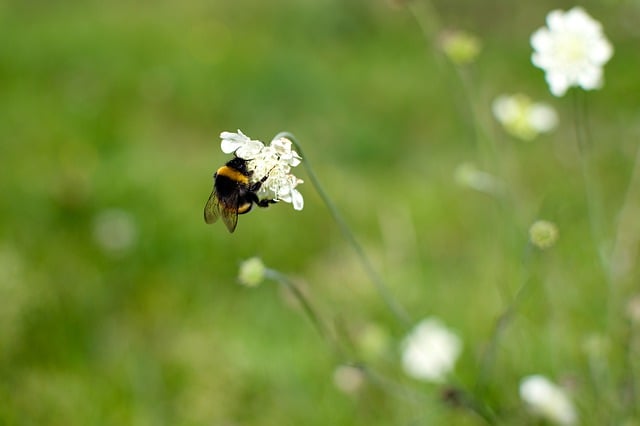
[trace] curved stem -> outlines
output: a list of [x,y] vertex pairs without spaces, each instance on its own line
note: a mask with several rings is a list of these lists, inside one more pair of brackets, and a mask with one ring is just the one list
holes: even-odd
[[301,157],[310,180],[316,190],[329,211],[332,217],[337,224],[344,237],[347,241],[354,249],[363,268],[373,283],[377,291],[395,317],[401,322],[406,325],[410,324],[410,319],[407,313],[397,300],[393,297],[384,281],[374,268],[372,263],[355,237],[334,204],[323,189],[300,145],[294,135],[289,132],[281,132],[273,139],[284,138],[289,139],[293,143]]
[[291,292],[301,305],[304,311],[310,319],[319,335],[323,338],[327,340],[329,339],[329,333],[327,328],[300,289],[286,276],[275,270],[267,269],[265,272],[266,277],[270,278],[280,283],[287,288]]

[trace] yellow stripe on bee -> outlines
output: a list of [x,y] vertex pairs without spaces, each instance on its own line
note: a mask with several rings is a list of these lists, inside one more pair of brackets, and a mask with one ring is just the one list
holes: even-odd
[[236,182],[247,184],[249,183],[249,178],[245,175],[237,170],[234,169],[225,165],[219,168],[216,173],[217,175],[226,177]]
[[251,209],[252,205],[252,203],[246,203],[238,207],[237,212],[238,214],[242,214],[245,213]]

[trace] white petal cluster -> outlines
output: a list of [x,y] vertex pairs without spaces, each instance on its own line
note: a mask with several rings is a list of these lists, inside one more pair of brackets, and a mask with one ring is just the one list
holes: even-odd
[[415,378],[432,382],[442,382],[453,369],[456,361],[462,351],[462,343],[459,337],[443,325],[438,319],[428,318],[417,324],[403,342],[402,364],[406,373]]
[[301,158],[297,152],[292,149],[292,141],[284,137],[272,140],[268,146],[259,141],[250,139],[238,129],[238,133],[225,132],[221,133],[221,150],[228,154],[233,153],[238,157],[247,160],[247,169],[252,172],[252,181],[256,182],[267,176],[257,193],[259,200],[267,199],[277,201],[282,201],[293,204],[294,210],[303,210],[304,200],[302,195],[295,187],[304,182],[291,173],[291,168],[301,164]]
[[492,102],[492,111],[495,117],[509,134],[522,140],[528,141],[533,139],[541,133],[549,132],[557,126],[558,122],[558,117],[556,111],[549,105],[544,103],[534,102],[527,96],[523,94],[516,94],[512,95],[500,95]]
[[545,377],[540,375],[534,375],[523,378],[520,384],[520,395],[533,413],[551,422],[562,425],[572,425],[577,423],[577,415],[574,407],[571,401],[563,389],[553,383]]
[[249,159],[253,158],[260,153],[264,146],[263,142],[256,140],[251,140],[250,138],[243,134],[241,130],[238,130],[238,133],[226,132],[222,132],[220,136],[222,140],[221,143],[221,150],[226,154],[235,153],[236,156],[245,159]]
[[602,86],[602,68],[611,57],[613,53],[613,48],[603,33],[601,24],[590,16],[581,7],[575,7],[565,12],[558,10],[551,11],[546,18],[547,26],[539,29],[532,34],[530,41],[533,48],[532,61],[535,66],[542,69],[546,72],[546,80],[549,85],[551,93],[556,96],[563,96],[569,87],[578,86],[586,90],[596,89]]

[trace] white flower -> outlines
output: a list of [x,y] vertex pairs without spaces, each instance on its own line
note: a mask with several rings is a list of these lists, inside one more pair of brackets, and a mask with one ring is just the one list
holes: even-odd
[[283,201],[292,204],[295,210],[302,210],[304,206],[304,200],[302,194],[295,188],[304,181],[291,174],[291,168],[301,164],[301,157],[292,147],[292,141],[284,137],[278,138],[271,141],[270,145],[265,146],[260,140],[251,140],[238,129],[238,133],[221,132],[221,150],[226,153],[235,153],[236,156],[247,160],[247,170],[252,173],[251,182],[256,183],[267,177],[258,190],[257,195],[260,200],[266,200]]
[[245,159],[250,159],[257,155],[264,147],[263,143],[259,141],[250,139],[250,138],[243,134],[241,130],[238,130],[238,133],[226,132],[222,132],[220,136],[222,140],[221,143],[221,149],[225,154],[235,153],[236,156]]
[[434,318],[429,318],[420,322],[405,339],[403,343],[402,364],[406,373],[415,378],[433,382],[442,382],[453,369],[456,361],[462,351],[462,343],[458,336],[445,327],[440,321]]
[[527,404],[533,413],[557,424],[564,425],[574,425],[577,421],[577,415],[574,406],[564,390],[553,383],[545,377],[540,375],[534,375],[523,378],[520,384],[520,396]]
[[544,103],[540,103],[532,102],[530,98],[523,94],[516,94],[514,95],[502,95],[497,97],[492,104],[492,111],[495,117],[503,126],[507,132],[516,137],[523,140],[533,140],[538,134],[548,132],[554,129],[558,122],[557,112],[550,106]]
[[569,87],[578,86],[586,90],[599,88],[602,84],[603,65],[610,59],[613,53],[613,48],[604,35],[601,24],[592,18],[581,7],[575,7],[566,12],[558,10],[551,11],[546,17],[547,27],[542,27],[532,34],[530,41],[533,48],[532,61],[535,66],[546,71],[546,80],[550,87],[551,93],[556,96],[563,96]]

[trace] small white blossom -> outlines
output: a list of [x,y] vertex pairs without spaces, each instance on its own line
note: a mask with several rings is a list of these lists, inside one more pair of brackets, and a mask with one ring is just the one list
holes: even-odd
[[532,375],[522,379],[519,390],[521,398],[528,406],[533,413],[550,421],[562,425],[572,425],[577,423],[577,415],[574,407],[571,401],[563,389],[553,383],[545,377],[540,375]]
[[462,343],[459,337],[448,329],[438,320],[434,318],[429,318],[420,322],[403,341],[402,365],[406,373],[414,378],[434,382],[442,382],[453,369],[456,361],[462,351]]
[[244,159],[250,159],[257,155],[264,148],[264,144],[257,140],[251,140],[250,138],[243,134],[241,130],[238,130],[238,133],[226,132],[222,132],[220,136],[222,140],[221,143],[221,150],[227,154],[233,153],[237,156]]
[[578,86],[586,90],[596,89],[602,87],[602,67],[606,64],[613,54],[613,48],[603,33],[601,24],[590,16],[581,7],[575,7],[568,11],[554,10],[549,13],[546,18],[547,26],[539,29],[532,34],[530,41],[534,51],[531,58],[534,65],[546,72],[546,80],[549,85],[551,93],[556,96],[563,96],[569,87]]
[[557,126],[558,120],[557,113],[551,106],[544,103],[533,102],[529,97],[523,94],[516,94],[514,95],[500,95],[492,102],[492,111],[496,119],[500,122],[507,132],[516,137],[523,140],[532,140],[541,133],[545,133],[552,130]]

